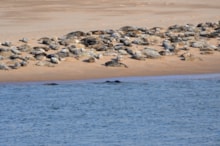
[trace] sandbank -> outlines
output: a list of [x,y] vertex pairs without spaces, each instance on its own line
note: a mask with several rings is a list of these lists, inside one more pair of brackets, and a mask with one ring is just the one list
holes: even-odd
[[[214,0],[209,1],[203,0],[187,0],[183,1],[173,0],[134,0],[123,0],[119,1],[111,0],[96,0],[92,1],[62,0],[51,1],[39,0],[35,1],[23,0],[2,0],[0,8],[0,42],[7,41],[11,41],[16,44],[18,40],[24,37],[34,40],[44,36],[53,37],[58,37],[70,32],[80,30],[86,32],[90,30],[109,29],[116,29],[127,25],[151,28],[156,26],[165,27],[176,24],[197,24],[201,22],[218,22],[220,19],[220,0]],[[201,57],[203,61],[183,61],[175,56],[164,57],[160,59],[148,59],[145,61],[141,61],[129,59],[125,59],[123,62],[128,65],[128,68],[114,68],[103,66],[105,62],[111,59],[111,57],[102,59],[93,64],[84,62],[81,60],[67,59],[59,64],[55,67],[37,67],[32,63],[26,67],[16,70],[0,71],[0,82],[15,82],[38,81],[67,80],[72,80],[93,79],[113,77],[144,76],[172,75],[187,74],[199,74],[220,73],[220,52],[210,55],[200,55],[199,51],[195,50],[195,55]],[[214,44],[219,44],[219,38]]]

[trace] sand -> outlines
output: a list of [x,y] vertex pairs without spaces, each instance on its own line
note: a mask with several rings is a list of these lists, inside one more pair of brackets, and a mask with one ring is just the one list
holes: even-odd
[[[25,37],[35,40],[41,37],[46,36],[52,37],[57,36],[61,36],[69,32],[80,30],[85,31],[101,29],[117,29],[126,25],[130,25],[150,28],[155,26],[166,27],[175,24],[197,24],[201,22],[218,22],[220,19],[220,0],[214,0],[209,1],[205,0],[186,0],[182,1],[176,0],[123,0],[119,1],[111,0],[95,0],[91,1],[85,0],[82,1],[72,0],[2,0],[0,7],[0,42],[9,40],[15,43],[21,38]],[[123,60],[130,68],[110,68],[103,65],[109,58],[103,59],[94,64],[85,63],[79,60],[68,59],[55,67],[50,68],[46,67],[37,67],[31,64],[26,67],[16,70],[4,71],[0,71],[0,82],[36,81],[55,80],[75,80],[112,77],[131,76],[164,75],[189,74],[197,74],[220,73],[220,53],[216,53],[212,55],[200,55],[198,50],[194,53],[202,58],[203,62],[197,60],[190,62],[181,61],[178,57],[165,57],[155,60],[138,61],[129,59]],[[219,45],[219,39],[214,43]]]

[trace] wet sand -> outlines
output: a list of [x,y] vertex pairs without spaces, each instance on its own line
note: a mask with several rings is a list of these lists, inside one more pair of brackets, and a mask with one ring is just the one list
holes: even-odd
[[[183,1],[171,0],[147,0],[128,0],[115,1],[101,0],[90,1],[62,0],[58,0],[54,1],[50,0],[44,1],[46,0],[31,1],[25,0],[2,0],[0,8],[0,42],[7,41],[11,41],[17,43],[19,39],[25,37],[35,40],[43,36],[54,37],[61,36],[69,32],[80,30],[85,31],[103,29],[116,29],[121,27],[127,25],[151,28],[155,26],[166,27],[176,24],[197,24],[201,22],[218,22],[220,19],[220,0],[214,0],[210,1],[202,0],[197,0],[193,1],[187,0]],[[0,71],[0,82],[31,81],[56,80],[69,80],[86,79],[111,77],[130,76],[163,75],[186,74],[196,74],[219,73],[220,69],[219,65],[220,59],[220,53],[216,53],[208,56],[202,56],[203,61],[184,62],[175,57],[167,57],[157,60],[152,60],[140,61],[128,59],[124,61],[130,68],[111,68],[103,66],[104,62],[110,59],[110,58],[103,59],[94,64],[88,64],[81,61],[73,60],[67,60],[53,68],[43,67],[37,67],[31,64],[27,67],[16,70],[4,71]],[[219,40],[217,40],[216,44],[219,44]],[[199,52],[195,52],[196,56]]]

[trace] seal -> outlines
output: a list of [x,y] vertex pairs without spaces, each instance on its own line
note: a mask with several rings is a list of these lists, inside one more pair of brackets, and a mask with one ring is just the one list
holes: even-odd
[[127,65],[116,60],[112,60],[105,63],[106,68],[107,67],[123,67],[128,68],[128,66]]

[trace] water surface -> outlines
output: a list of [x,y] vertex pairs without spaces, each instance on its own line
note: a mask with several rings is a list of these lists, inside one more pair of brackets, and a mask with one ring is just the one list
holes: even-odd
[[150,77],[142,78],[118,78],[122,83],[105,83],[106,80],[113,81],[117,79],[108,79],[71,82],[55,82],[59,85],[46,85],[42,82],[28,83],[10,83],[0,84],[0,145],[9,146],[67,146],[71,145],[75,146],[95,146],[99,145],[110,146],[120,146],[124,145],[129,146],[147,146],[145,145],[156,146],[188,145],[197,146],[216,146],[220,145],[220,73],[213,75],[183,76]]

